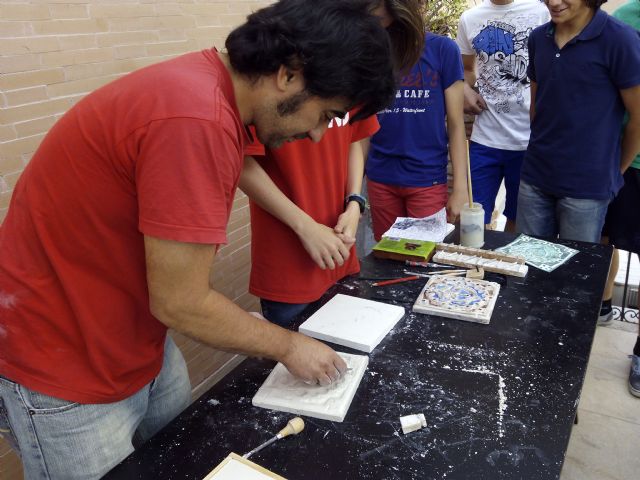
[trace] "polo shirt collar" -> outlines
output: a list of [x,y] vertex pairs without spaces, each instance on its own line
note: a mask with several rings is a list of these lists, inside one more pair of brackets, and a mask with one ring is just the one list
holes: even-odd
[[[599,36],[602,32],[608,19],[608,14],[599,8],[595,12],[594,16],[584,29],[570,43],[578,41],[585,41],[593,39]],[[546,31],[546,36],[554,36],[556,25],[551,21],[548,25]]]

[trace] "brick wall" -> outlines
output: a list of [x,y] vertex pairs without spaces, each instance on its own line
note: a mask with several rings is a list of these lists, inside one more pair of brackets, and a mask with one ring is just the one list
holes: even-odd
[[[14,185],[47,131],[63,113],[86,94],[126,73],[186,52],[223,45],[225,37],[231,28],[243,22],[247,14],[271,2],[267,1],[167,0],[76,0],[30,1],[4,0],[0,5],[0,221],[4,219]],[[240,191],[236,197],[228,232],[230,242],[218,253],[212,279],[215,288],[246,309],[257,309],[257,300],[247,293],[248,277],[250,266],[250,237],[248,200]],[[230,355],[207,348],[179,335],[174,335],[187,360],[196,396],[219,376],[221,367],[229,368],[233,362]],[[20,462],[4,442],[0,441],[0,479],[22,479]]]

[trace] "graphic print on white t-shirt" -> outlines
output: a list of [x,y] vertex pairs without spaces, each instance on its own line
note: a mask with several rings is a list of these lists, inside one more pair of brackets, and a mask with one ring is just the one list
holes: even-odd
[[486,0],[484,4],[464,12],[460,20],[457,42],[463,55],[476,55],[476,72],[478,88],[489,109],[476,117],[471,140],[490,147],[508,150],[523,150],[527,147],[530,131],[529,125],[530,81],[527,75],[527,69],[529,61],[527,43],[529,35],[533,29],[549,20],[549,14],[545,5],[537,0],[521,0],[505,5],[495,5],[490,0]]

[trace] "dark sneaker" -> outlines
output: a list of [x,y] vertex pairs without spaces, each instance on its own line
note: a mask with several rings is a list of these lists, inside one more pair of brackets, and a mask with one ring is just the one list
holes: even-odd
[[629,390],[631,394],[635,396],[640,398],[640,356],[634,355],[630,355],[631,361],[632,359],[631,366],[629,377]]
[[598,319],[597,325],[600,326],[605,326],[610,324],[613,319],[613,309],[609,308],[608,311],[603,312],[603,309],[601,309]]

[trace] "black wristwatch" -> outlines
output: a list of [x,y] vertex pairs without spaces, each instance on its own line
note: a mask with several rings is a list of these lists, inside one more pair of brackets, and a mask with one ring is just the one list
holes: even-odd
[[351,201],[354,201],[358,203],[359,209],[361,214],[364,213],[366,206],[366,199],[362,196],[359,194],[354,193],[349,195],[345,198],[345,209]]

